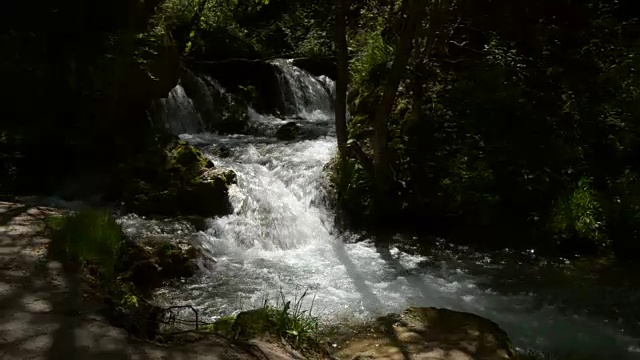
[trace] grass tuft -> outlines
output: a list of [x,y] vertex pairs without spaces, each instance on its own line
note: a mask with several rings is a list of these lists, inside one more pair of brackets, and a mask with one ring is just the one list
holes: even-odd
[[268,334],[282,339],[298,350],[307,351],[312,351],[320,349],[319,334],[319,322],[317,317],[312,315],[315,296],[311,299],[311,303],[308,309],[304,306],[305,299],[309,297],[310,293],[306,289],[300,296],[296,296],[290,301],[281,290],[272,302],[267,296],[260,308],[242,312],[235,317],[223,317],[210,326],[209,330],[230,337],[235,340],[246,340]]
[[124,235],[120,227],[109,212],[101,210],[85,210],[74,214],[50,218],[47,225],[51,233],[50,253],[56,258],[66,263],[81,263],[89,262],[96,266],[101,275],[106,279],[110,279],[114,276],[116,261],[124,241]]

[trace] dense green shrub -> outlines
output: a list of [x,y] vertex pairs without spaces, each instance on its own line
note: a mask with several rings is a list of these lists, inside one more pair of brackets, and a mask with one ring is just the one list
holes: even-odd
[[[638,168],[635,164],[638,154],[639,78],[629,70],[640,60],[637,35],[640,31],[640,20],[625,13],[623,2],[600,7],[594,1],[566,6],[551,15],[540,8],[524,13],[515,8],[508,8],[521,27],[495,17],[494,11],[465,5],[456,10],[460,23],[442,50],[420,53],[429,39],[425,37],[414,38],[414,50],[398,90],[394,108],[388,120],[388,145],[394,172],[393,217],[388,221],[400,227],[422,223],[427,229],[453,240],[457,238],[504,247],[532,247],[566,253],[615,251],[622,256],[639,247],[639,200],[636,189]],[[355,22],[360,25],[351,38],[352,47],[349,137],[360,144],[365,153],[371,154],[372,122],[395,50],[394,45],[403,21],[388,14],[392,4],[365,5]],[[343,207],[354,217],[368,218],[371,197],[370,176],[357,165],[337,167],[336,188],[341,190]],[[579,24],[566,14],[584,14]]]

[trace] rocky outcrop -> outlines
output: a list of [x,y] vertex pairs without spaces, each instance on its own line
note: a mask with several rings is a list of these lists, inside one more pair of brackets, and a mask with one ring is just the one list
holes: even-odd
[[473,314],[429,307],[431,308],[410,308],[400,314],[392,314],[378,319],[371,332],[356,335],[346,340],[334,355],[338,359],[419,359],[442,360],[479,360],[516,359],[515,354],[507,334],[494,322]]
[[200,250],[187,240],[175,240],[165,236],[151,236],[140,239],[126,241],[118,272],[126,275],[127,279],[140,289],[153,289],[168,280],[192,276],[197,269],[196,259],[201,255]]
[[120,168],[116,189],[116,196],[122,200],[127,209],[141,215],[187,216],[194,215],[209,217],[229,214],[232,211],[228,196],[228,187],[235,182],[235,174],[231,171],[221,171],[197,149],[182,141],[173,140],[166,143],[160,142],[155,147],[144,152],[132,161]]

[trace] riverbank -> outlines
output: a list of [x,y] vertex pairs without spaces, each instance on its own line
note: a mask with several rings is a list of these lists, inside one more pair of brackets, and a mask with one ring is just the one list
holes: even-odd
[[263,359],[263,351],[270,351],[286,358],[287,350],[274,344],[256,341],[249,347],[242,347],[216,335],[202,336],[198,343],[165,345],[137,340],[129,336],[125,330],[112,326],[102,314],[105,306],[90,287],[78,274],[74,275],[64,271],[63,265],[48,256],[48,245],[50,240],[44,230],[46,218],[65,214],[65,210],[47,207],[7,202],[0,202],[0,358],[5,360],[22,359],[132,359],[156,360],[163,359]]
[[[64,265],[52,259],[49,253],[49,239],[45,226],[48,218],[64,215],[68,211],[54,208],[0,201],[0,243],[2,247],[2,264],[0,268],[0,301],[2,305],[0,320],[0,353],[3,359],[93,359],[97,358],[130,359],[292,359],[329,358],[329,353],[318,350],[301,354],[277,338],[265,338],[263,333],[257,333],[258,338],[241,342],[233,341],[217,335],[200,332],[182,338],[181,343],[161,344],[134,339],[122,329],[112,326],[102,314],[105,306],[92,285],[79,273],[65,271]],[[453,334],[452,329],[465,332],[468,324],[477,329],[474,338],[489,332],[496,335],[492,351],[499,355],[486,357],[490,359],[512,358],[510,343],[503,332],[492,322],[467,314],[427,309],[426,312],[409,311],[395,317],[389,316],[369,326],[370,333],[361,331],[336,341],[335,358],[350,359],[365,356],[372,358],[383,358],[391,352],[402,357],[408,350],[414,355],[432,353],[434,359],[450,359],[444,355],[452,351],[456,359],[470,359],[459,342],[460,336],[455,336],[456,344],[441,340],[444,333],[440,328],[445,320],[437,320],[438,315],[447,315],[449,334]],[[426,335],[425,326],[436,326],[439,335]],[[270,329],[258,329],[258,323],[243,324],[264,333]],[[417,324],[409,321],[422,318],[436,321]],[[474,351],[487,351],[485,345],[473,345]],[[371,349],[362,349],[362,343],[380,350],[371,354]],[[458,323],[454,324],[450,320],[455,318]],[[389,343],[391,338],[396,338],[395,342]],[[416,342],[421,344],[415,349]]]

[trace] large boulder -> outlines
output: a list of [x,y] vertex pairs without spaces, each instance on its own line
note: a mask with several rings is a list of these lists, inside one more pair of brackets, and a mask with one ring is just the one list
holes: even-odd
[[128,240],[125,244],[122,256],[119,265],[121,273],[126,274],[126,278],[140,290],[152,289],[169,280],[188,277],[192,276],[198,267],[196,261],[200,254],[200,250],[188,239],[177,240],[166,236],[148,236],[142,239]]
[[439,360],[475,360],[516,359],[516,354],[506,333],[494,322],[473,314],[437,308],[418,308],[412,307],[400,314],[392,314],[378,319],[371,332],[364,334],[357,334],[344,342],[334,356],[339,359],[406,359],[404,358]]
[[235,182],[235,174],[231,171],[221,171],[198,150],[185,142],[173,140],[164,145],[161,144],[144,152],[120,169],[116,191],[116,197],[120,198],[127,209],[140,215],[185,216],[195,215],[209,217],[225,215],[230,213],[232,209],[228,197],[228,187]]

